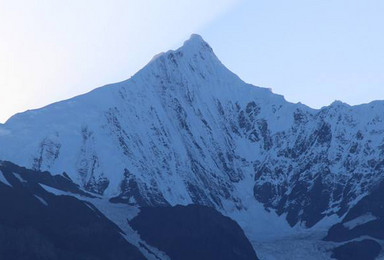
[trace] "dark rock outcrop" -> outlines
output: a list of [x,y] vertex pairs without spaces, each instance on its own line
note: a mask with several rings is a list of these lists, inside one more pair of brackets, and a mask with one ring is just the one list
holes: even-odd
[[225,217],[212,208],[195,205],[188,206],[162,207],[145,207],[141,208],[140,214],[130,221],[130,225],[139,232],[142,239],[166,253],[174,260],[181,259],[186,260],[191,259],[239,259],[258,259],[250,243],[237,223],[227,217]]
[[379,254],[381,247],[376,241],[367,239],[367,240],[358,241],[350,242],[338,247],[333,250],[332,258],[335,258],[339,260],[374,260]]

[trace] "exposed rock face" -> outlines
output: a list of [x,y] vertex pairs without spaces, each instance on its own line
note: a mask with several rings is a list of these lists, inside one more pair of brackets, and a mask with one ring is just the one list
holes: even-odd
[[119,201],[147,206],[186,204],[194,203],[213,207],[228,215],[240,213],[246,215],[253,202],[252,196],[266,207],[275,211],[280,215],[286,213],[286,219],[292,226],[302,222],[309,228],[327,216],[335,214],[341,216],[373,187],[383,177],[384,163],[384,101],[354,107],[338,102],[316,111],[303,105],[286,102],[282,96],[274,94],[269,90],[246,84],[221,64],[208,44],[195,35],[179,49],[159,55],[129,80],[94,90],[90,93],[35,110],[16,115],[1,127],[4,131],[0,138],[0,157],[37,170],[64,171],[77,183],[89,191],[110,196]]

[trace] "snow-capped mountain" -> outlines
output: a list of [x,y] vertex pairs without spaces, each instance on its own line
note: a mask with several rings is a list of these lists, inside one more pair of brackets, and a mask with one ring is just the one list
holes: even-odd
[[149,64],[128,80],[96,89],[92,92],[39,109],[15,115],[0,127],[0,158],[37,170],[48,170],[55,173],[65,172],[73,180],[87,191],[110,197],[114,200],[132,205],[148,206],[196,204],[210,206],[237,220],[251,240],[257,240],[260,233],[272,229],[281,231],[295,225],[310,228],[331,217],[340,218],[362,198],[369,193],[375,184],[384,177],[384,101],[357,106],[336,102],[317,111],[304,105],[287,102],[281,95],[274,94],[270,89],[257,87],[246,83],[226,68],[218,59],[209,45],[199,35],[193,35],[181,48],[154,56]]

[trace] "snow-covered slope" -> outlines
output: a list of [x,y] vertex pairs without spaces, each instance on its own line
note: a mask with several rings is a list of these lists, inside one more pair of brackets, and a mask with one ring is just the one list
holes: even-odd
[[[149,64],[128,80],[96,89],[89,93],[39,109],[15,115],[0,127],[0,159],[7,160],[38,170],[47,170],[58,173],[65,171],[73,180],[89,191],[99,193],[130,204],[151,205],[201,204],[211,206],[236,219],[248,235],[256,239],[261,232],[266,230],[289,231],[289,227],[282,217],[292,226],[301,223],[308,227],[312,227],[325,217],[334,215],[341,216],[371,189],[375,182],[383,178],[384,156],[384,102],[377,102],[353,107],[338,101],[318,111],[301,104],[293,104],[268,89],[253,86],[244,82],[226,68],[217,58],[209,45],[199,35],[193,35],[180,49],[155,56]],[[271,209],[268,213],[263,207]]]

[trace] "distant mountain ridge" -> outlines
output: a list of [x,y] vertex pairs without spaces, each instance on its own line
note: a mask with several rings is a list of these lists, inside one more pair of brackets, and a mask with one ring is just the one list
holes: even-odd
[[158,55],[146,66],[131,78],[125,81],[99,88],[89,93],[42,108],[15,115],[0,127],[0,158],[37,170],[47,170],[58,173],[66,172],[73,181],[88,191],[110,197],[114,200],[132,205],[154,206],[198,204],[212,207],[238,221],[249,237],[264,227],[243,224],[247,221],[259,219],[260,209],[254,209],[255,205],[260,205],[286,219],[290,226],[301,225],[310,228],[330,217],[341,218],[365,196],[370,194],[376,184],[384,178],[384,102],[378,101],[358,106],[350,106],[341,102],[336,102],[317,111],[301,104],[293,104],[268,89],[256,87],[246,83],[226,68],[218,59],[209,45],[199,35],[193,35],[181,48]]

